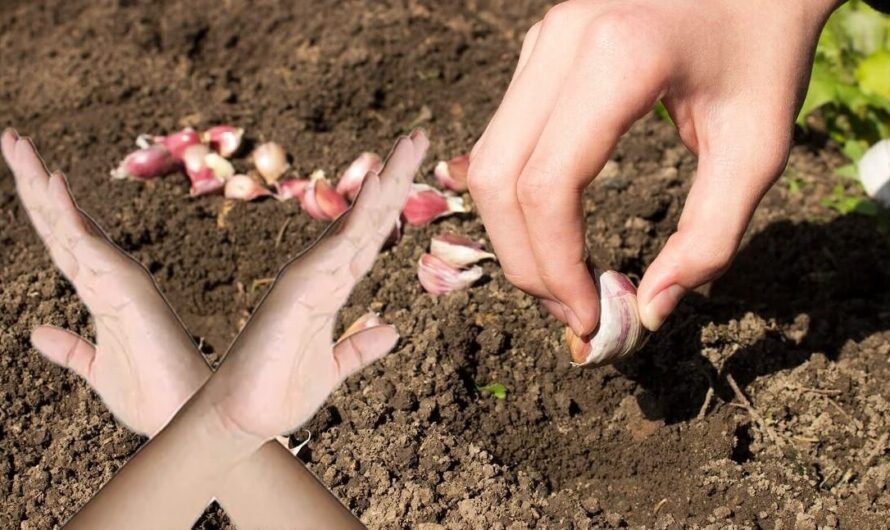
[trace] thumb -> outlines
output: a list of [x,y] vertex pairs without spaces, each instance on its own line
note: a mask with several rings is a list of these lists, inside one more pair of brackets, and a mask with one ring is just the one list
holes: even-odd
[[334,345],[333,355],[338,367],[338,371],[341,378],[345,378],[386,355],[394,348],[400,336],[393,325],[381,325],[362,330],[347,336]]
[[786,162],[790,135],[788,139],[780,137],[771,142],[763,137],[757,142],[732,141],[728,142],[710,142],[715,145],[733,146],[732,150],[712,153],[703,150],[694,184],[690,191],[676,231],[647,270],[641,282],[638,293],[641,321],[651,332],[658,329],[688,291],[715,279],[729,268],[756,207],[766,192],[781,172]]
[[63,367],[70,369],[90,383],[92,376],[92,368],[96,350],[92,344],[71,332],[51,326],[43,325],[34,329],[31,335],[31,343],[42,355],[52,362]]

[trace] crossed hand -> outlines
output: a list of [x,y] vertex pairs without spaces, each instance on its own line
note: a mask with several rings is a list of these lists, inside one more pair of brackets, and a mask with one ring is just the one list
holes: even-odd
[[[63,174],[49,174],[30,140],[8,130],[2,135],[2,153],[15,176],[17,190],[33,224],[56,264],[94,316],[97,333],[95,345],[68,331],[42,325],[33,331],[32,343],[46,358],[77,373],[93,387],[116,417],[135,432],[155,437],[69,525],[91,527],[166,527],[162,520],[176,526],[187,525],[211,498],[217,497],[240,527],[275,528],[320,527],[352,527],[360,524],[284,448],[269,440],[304,424],[344,378],[391,351],[399,337],[391,326],[368,328],[335,345],[332,339],[336,316],[357,281],[369,270],[396,221],[429,142],[421,132],[399,140],[380,174],[369,174],[353,209],[333,224],[316,244],[287,264],[214,375],[148,273],[138,262],[114,245],[74,202]],[[179,482],[165,493],[157,482]],[[155,502],[163,503],[166,513],[158,514]]]

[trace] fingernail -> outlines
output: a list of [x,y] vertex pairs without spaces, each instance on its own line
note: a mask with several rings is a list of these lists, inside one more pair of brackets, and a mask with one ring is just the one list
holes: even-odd
[[17,141],[19,139],[19,135],[17,132],[14,128],[10,127],[6,128],[4,132],[12,135],[13,139]]
[[651,331],[657,331],[675,308],[686,292],[686,289],[679,285],[673,284],[659,292],[641,311],[641,318],[645,327]]
[[561,304],[563,310],[565,314],[568,325],[570,326],[576,335],[581,336],[585,336],[588,334],[588,330],[585,329],[582,323],[573,310],[569,307],[564,304]]

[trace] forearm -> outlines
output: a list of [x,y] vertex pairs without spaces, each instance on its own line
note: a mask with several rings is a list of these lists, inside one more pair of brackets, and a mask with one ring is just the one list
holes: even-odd
[[326,488],[299,460],[277,442],[271,441],[266,443],[247,460],[233,469],[219,486],[217,499],[239,529],[314,529],[319,528],[360,529],[365,527]]
[[140,450],[87,504],[67,525],[73,529],[118,529],[189,528],[214,496],[231,472],[250,459],[262,442],[227,427],[202,389],[188,402],[163,430]]

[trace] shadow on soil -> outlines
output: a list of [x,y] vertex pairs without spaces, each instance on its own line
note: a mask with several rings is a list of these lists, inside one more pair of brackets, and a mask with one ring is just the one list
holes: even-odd
[[[642,385],[647,394],[640,404],[648,418],[664,420],[669,424],[690,420],[698,414],[709,386],[714,385],[716,395],[724,400],[733,400],[732,391],[725,382],[725,375],[730,373],[742,388],[759,376],[798,366],[816,352],[821,352],[834,361],[847,340],[858,341],[876,332],[890,329],[890,237],[880,233],[872,219],[849,214],[826,224],[777,222],[756,235],[742,248],[731,269],[712,285],[708,296],[693,293],[684,300],[677,312],[639,355],[618,367],[623,374]],[[749,312],[769,321],[802,330],[791,339],[776,326],[767,326],[763,336],[751,344],[741,345],[719,368],[702,354],[704,346],[720,348],[733,347],[732,339],[710,335],[707,346],[701,342],[707,326],[741,320]]]

